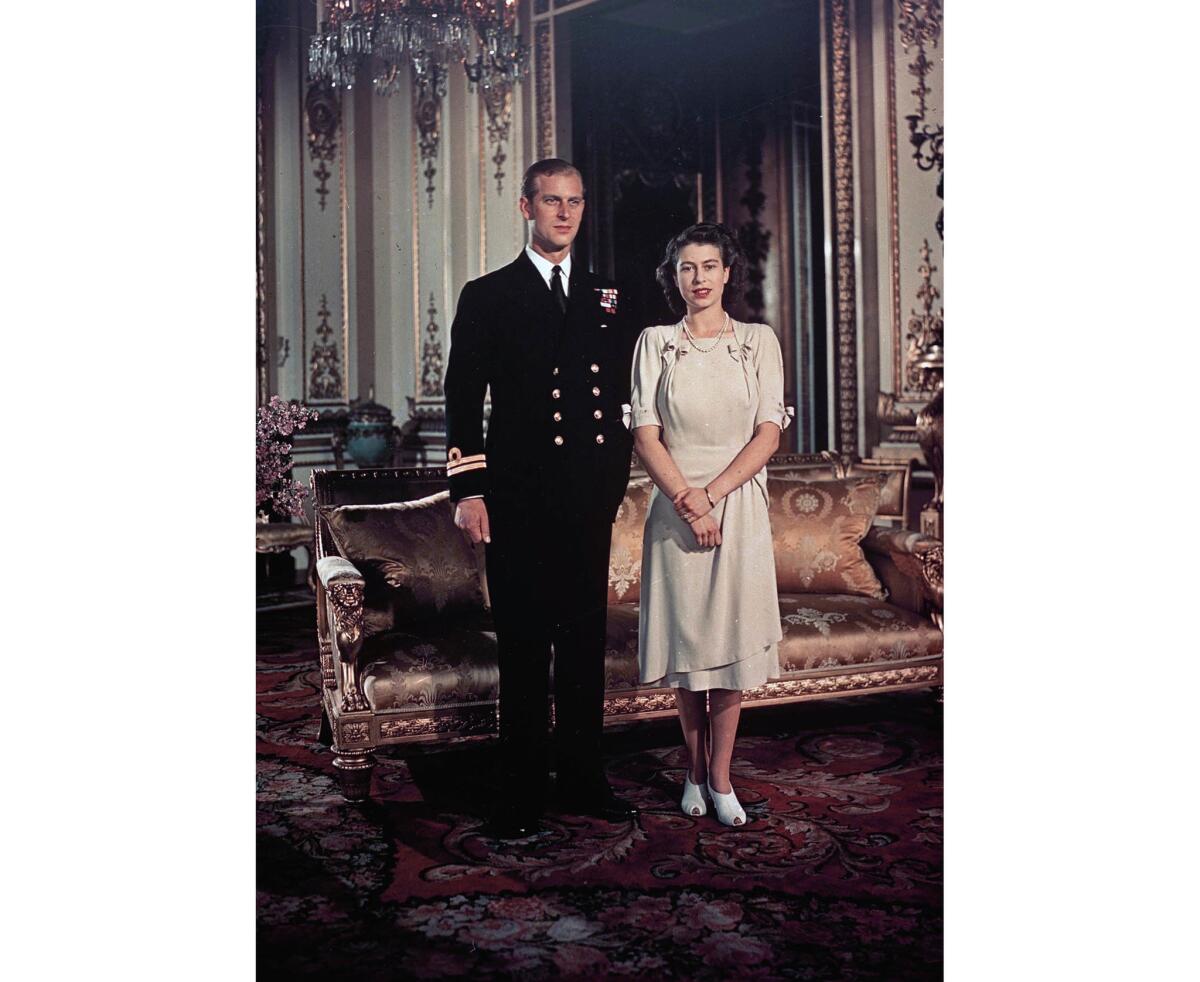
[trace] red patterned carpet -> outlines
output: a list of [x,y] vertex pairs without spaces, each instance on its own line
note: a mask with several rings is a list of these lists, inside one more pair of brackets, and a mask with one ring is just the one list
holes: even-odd
[[433,752],[392,751],[380,755],[371,802],[349,805],[337,792],[328,752],[317,743],[319,686],[313,618],[308,610],[279,610],[258,615],[258,959],[261,978],[302,978],[335,972],[357,980],[473,978],[924,980],[942,978],[942,749],[940,708],[928,693],[879,695],[746,711],[733,766],[734,785],[753,822],[744,831],[726,829],[713,818],[685,818],[677,807],[685,761],[675,721],[660,721],[606,734],[606,764],[612,785],[642,810],[638,821],[621,825],[550,814],[545,833],[524,842],[498,843],[478,833],[491,790],[492,745]]

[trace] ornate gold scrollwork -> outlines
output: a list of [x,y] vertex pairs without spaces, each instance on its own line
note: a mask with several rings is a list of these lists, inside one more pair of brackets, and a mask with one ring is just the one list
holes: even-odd
[[369,707],[361,692],[360,675],[361,668],[356,657],[363,642],[363,596],[364,584],[360,581],[343,581],[330,584],[327,591],[333,611],[335,666],[341,691],[341,708],[343,712],[366,711]]
[[338,134],[341,112],[340,96],[328,81],[317,81],[309,85],[305,100],[305,109],[308,128],[307,139],[311,158],[318,166],[314,173],[318,180],[317,193],[321,210],[325,210],[329,193],[327,182],[332,173],[326,166],[327,162],[333,161],[337,152]]
[[429,208],[433,206],[435,190],[434,178],[437,172],[435,164],[440,140],[440,116],[442,101],[446,94],[447,75],[445,67],[426,59],[415,59],[413,65],[414,112],[419,134],[418,140],[420,157],[425,163],[423,173],[427,182],[425,189]]
[[503,167],[507,157],[503,147],[509,137],[512,113],[512,86],[505,82],[481,90],[481,96],[487,112],[487,130],[489,143],[496,150],[490,159],[496,168],[493,177],[497,183],[497,194],[502,193],[505,174]]
[[922,511],[921,520],[922,530],[940,539],[943,535],[942,511],[943,506],[944,444],[943,391],[940,386],[935,396],[916,416],[916,429],[918,440],[934,478],[934,495],[929,505]]
[[328,589],[328,594],[334,607],[337,645],[340,654],[345,657],[348,650],[356,648],[361,638],[363,615],[363,597],[364,583],[355,581],[331,583]]
[[430,291],[428,311],[429,321],[425,328],[425,334],[421,356],[421,394],[425,397],[436,397],[442,394],[444,368],[439,326],[436,320],[438,312],[434,293]]
[[539,159],[551,156],[554,142],[553,131],[551,64],[551,31],[550,20],[537,23],[535,30],[535,77],[537,112],[537,151]]
[[343,383],[338,346],[332,342],[335,332],[328,319],[333,315],[329,309],[327,295],[322,292],[318,312],[319,322],[315,332],[318,339],[312,346],[309,359],[309,390],[308,394],[310,399],[338,399],[342,397]]
[[336,674],[331,644],[327,640],[322,638],[320,642],[319,661],[322,678],[323,688],[336,689]]
[[[764,686],[744,691],[744,700],[753,701],[809,694],[824,694],[930,681],[938,677],[941,667],[935,664],[910,666],[891,670],[767,682]],[[673,709],[676,703],[672,693],[653,693],[605,700],[604,711],[606,717]]]
[[391,739],[401,737],[413,737],[451,732],[463,735],[483,734],[497,731],[495,710],[481,711],[462,711],[449,715],[408,719],[385,720],[380,726],[380,736],[384,739]]
[[[916,55],[908,66],[909,74],[917,78],[917,87],[910,93],[918,98],[915,111],[906,116],[913,152],[912,156],[920,171],[927,172],[936,169],[939,176],[936,192],[939,198],[943,197],[944,154],[943,150],[944,128],[940,123],[934,127],[925,122],[927,109],[926,98],[930,91],[925,78],[933,72],[934,64],[927,56],[926,47],[937,48],[942,28],[942,12],[940,0],[897,0],[899,11],[898,25],[901,43],[907,53],[912,45],[916,47]],[[935,222],[935,228],[940,238],[944,238],[944,210],[940,209]]]
[[604,705],[604,715],[610,716],[661,710],[668,710],[676,706],[675,695],[670,691],[663,693],[646,694],[629,697],[606,699]]
[[942,545],[938,544],[925,551],[921,556],[923,581],[933,593],[939,606],[943,605],[944,587],[944,550]]
[[359,743],[366,742],[369,738],[369,724],[366,722],[346,722],[341,725],[340,730],[343,743]]
[[900,425],[911,426],[916,424],[916,411],[912,408],[903,406],[899,404],[896,396],[891,392],[879,391],[877,405],[877,414],[879,421],[891,425]]
[[856,282],[854,251],[854,190],[851,99],[850,54],[851,43],[847,0],[829,0],[832,135],[833,139],[834,268],[837,353],[836,375],[838,398],[838,450],[857,453],[858,427],[857,351],[855,306]]
[[908,323],[906,362],[907,384],[920,393],[932,393],[940,389],[943,379],[943,334],[944,328],[943,309],[933,309],[941,296],[932,281],[932,275],[939,268],[931,263],[932,255],[928,240],[924,238],[921,250],[921,262],[917,270],[921,281],[916,293],[922,311],[913,309]]

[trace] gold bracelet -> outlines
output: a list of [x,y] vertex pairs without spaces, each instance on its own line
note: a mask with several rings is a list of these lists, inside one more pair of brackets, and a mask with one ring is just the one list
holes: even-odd
[[715,508],[716,503],[713,498],[707,487],[703,489],[709,502],[710,506]]

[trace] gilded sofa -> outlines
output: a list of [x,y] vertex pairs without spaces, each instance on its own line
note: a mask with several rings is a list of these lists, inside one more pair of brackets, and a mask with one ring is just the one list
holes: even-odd
[[[317,625],[323,686],[322,740],[334,750],[333,762],[344,794],[354,800],[367,796],[375,749],[390,745],[480,737],[496,733],[498,679],[495,640],[487,609],[487,588],[481,552],[472,550],[455,527],[442,468],[313,472],[312,480],[317,529]],[[942,686],[942,546],[938,540],[906,529],[910,465],[824,454],[777,455],[767,469],[780,596],[782,676],[744,694],[745,707],[864,693]],[[796,592],[789,531],[792,488],[840,481],[860,475],[877,479],[879,508],[860,546],[882,589],[877,596]],[[605,717],[608,725],[674,714],[671,690],[638,686],[637,641],[641,525],[650,488],[649,479],[636,468],[614,530],[610,568]],[[346,519],[365,515],[392,523],[407,537],[398,555],[356,566],[338,551],[338,535],[346,539]],[[360,556],[373,548],[358,541]]]

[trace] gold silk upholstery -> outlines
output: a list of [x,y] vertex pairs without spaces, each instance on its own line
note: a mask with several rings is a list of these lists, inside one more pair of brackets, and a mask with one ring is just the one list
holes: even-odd
[[926,618],[882,600],[854,595],[781,594],[780,603],[783,638],[779,646],[780,664],[786,678],[789,673],[842,666],[902,662],[942,654],[944,637]]
[[367,637],[416,621],[481,610],[484,606],[481,566],[468,542],[453,521],[453,506],[446,491],[413,501],[373,505],[359,504],[320,508],[340,554],[352,562],[367,581],[364,598],[364,627]]
[[364,659],[363,692],[373,712],[407,711],[455,707],[496,700],[498,696],[499,677],[495,634],[478,618],[468,618],[468,624],[444,623],[419,633],[388,631],[368,639],[360,656]]
[[617,514],[613,529],[610,555],[608,604],[637,603],[640,599],[640,591],[643,530],[654,482],[647,478],[634,478],[630,482]]
[[605,660],[605,690],[624,689],[632,690],[639,688],[638,644],[639,608],[638,604],[618,604],[609,606],[606,627]]
[[879,505],[884,484],[883,476],[863,475],[834,481],[789,480],[769,475],[768,485],[778,591],[783,593],[848,594],[884,599],[885,592],[859,545],[873,523]]

